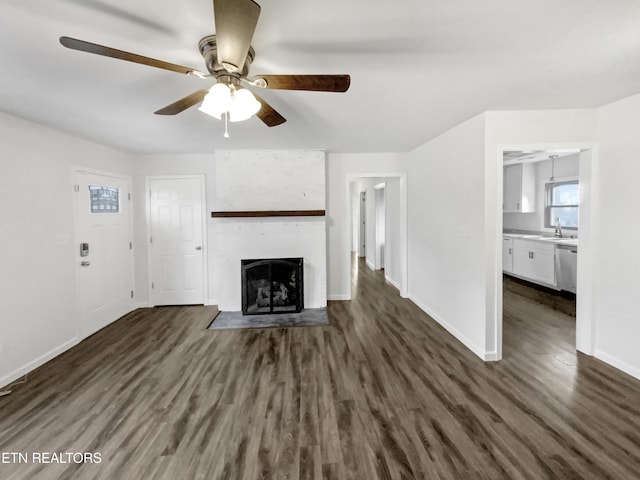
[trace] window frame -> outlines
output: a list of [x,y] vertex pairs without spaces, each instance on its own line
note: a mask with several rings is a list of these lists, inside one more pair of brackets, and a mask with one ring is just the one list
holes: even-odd
[[[89,193],[89,209],[91,215],[117,215],[121,213],[121,192],[119,187],[106,186],[106,185],[92,184],[88,185]],[[102,190],[115,191],[116,194],[115,199],[115,203],[116,209],[94,209],[94,205],[100,206],[101,205],[108,205],[100,201],[94,204],[93,190]]]
[[[579,178],[566,178],[561,180],[545,183],[545,193],[544,216],[544,228],[556,228],[551,218],[551,208],[576,208],[579,216],[579,209],[580,205],[578,200],[578,204],[552,204],[551,201],[553,188],[557,186],[568,185],[577,185],[579,194]],[[561,225],[561,229],[572,230],[579,230],[579,223],[578,226],[567,226]]]

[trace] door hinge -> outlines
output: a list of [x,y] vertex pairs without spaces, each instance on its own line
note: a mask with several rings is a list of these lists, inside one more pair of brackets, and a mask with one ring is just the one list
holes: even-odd
[[153,243],[153,238],[154,237],[150,236],[150,243]]
[[154,288],[154,282],[152,282],[151,287],[153,290]]
[[129,202],[131,199],[131,195],[132,194],[128,193],[128,198]]
[[129,242],[129,247],[131,251],[132,249],[132,242]]
[[131,290],[131,298],[134,298],[134,292],[135,291]]
[[80,190],[80,188],[78,184],[77,184],[73,186],[75,192],[79,192]]
[[152,192],[153,191],[149,190],[149,198],[153,197],[152,196]]

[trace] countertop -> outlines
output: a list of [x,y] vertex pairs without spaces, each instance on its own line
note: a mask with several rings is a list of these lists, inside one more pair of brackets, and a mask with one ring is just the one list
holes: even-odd
[[516,232],[504,232],[503,237],[518,239],[523,239],[527,240],[538,241],[546,243],[550,243],[562,245],[573,246],[578,247],[578,238],[563,237],[559,237],[551,236],[539,233],[529,232],[524,233]]

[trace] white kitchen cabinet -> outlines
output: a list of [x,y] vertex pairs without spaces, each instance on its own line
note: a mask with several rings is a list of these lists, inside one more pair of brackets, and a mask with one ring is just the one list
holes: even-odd
[[504,167],[504,187],[503,194],[504,196],[503,211],[507,213],[528,213],[535,212],[535,169],[534,164],[530,163],[509,165]]
[[503,237],[502,250],[502,257],[503,271],[508,273],[512,273],[513,269],[513,238],[507,237]]
[[518,239],[513,239],[513,273],[521,277],[540,283],[552,286],[556,286],[555,269],[555,262],[556,246],[553,244],[535,241]]

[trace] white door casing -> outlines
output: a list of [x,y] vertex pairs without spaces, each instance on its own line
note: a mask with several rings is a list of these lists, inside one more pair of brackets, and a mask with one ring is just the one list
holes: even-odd
[[180,305],[205,303],[205,279],[204,200],[204,179],[200,177],[151,177],[147,179],[148,191],[148,209],[149,221],[148,230],[150,274],[150,305]]
[[[77,284],[79,303],[79,315],[78,338],[85,338],[134,309],[133,292],[132,210],[131,206],[130,179],[112,174],[100,173],[76,168],[73,175],[74,183],[75,233],[77,272]],[[81,257],[81,244],[88,244],[88,254]],[[92,209],[92,191],[96,200]],[[112,199],[109,201],[103,200],[108,196]]]
[[383,183],[375,186],[375,263],[375,269],[385,269],[386,224],[386,213],[385,190],[385,184]]

